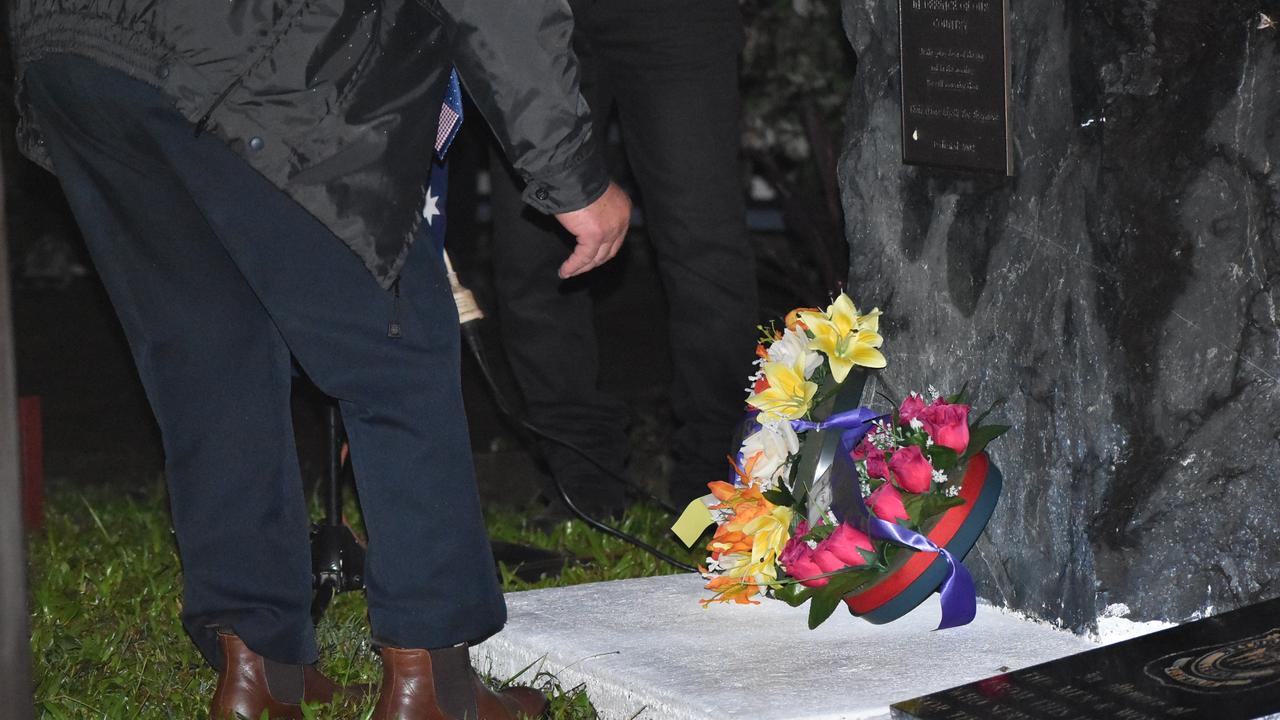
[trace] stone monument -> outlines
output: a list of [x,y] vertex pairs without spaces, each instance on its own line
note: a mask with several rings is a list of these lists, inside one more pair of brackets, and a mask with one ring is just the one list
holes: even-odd
[[1280,595],[1280,178],[1280,28],[1272,27],[1266,4],[1159,0],[1018,0],[1008,3],[1012,177],[903,164],[898,0],[843,0],[845,30],[858,59],[840,173],[851,265],[849,292],[861,306],[880,305],[895,390],[968,387],[980,399],[1006,398],[993,415],[1015,426],[992,450],[1006,477],[1004,496],[985,537],[967,559],[982,596],[993,602],[1086,631],[1104,609],[1126,605],[1133,619],[1185,620]]

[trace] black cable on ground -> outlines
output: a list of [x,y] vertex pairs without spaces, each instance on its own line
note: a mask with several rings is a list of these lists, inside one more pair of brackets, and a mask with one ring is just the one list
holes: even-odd
[[[499,409],[514,422],[534,435],[564,447],[578,454],[601,470],[605,474],[650,499],[673,516],[678,514],[676,509],[628,477],[619,474],[607,467],[578,445],[536,426],[511,408],[496,381],[481,337],[478,319],[460,324],[461,332],[478,364]],[[667,554],[631,534],[606,524],[592,517],[576,506],[560,479],[552,472],[552,480],[562,500],[571,512],[591,527],[633,545],[662,561],[684,571],[698,573],[698,569]]]

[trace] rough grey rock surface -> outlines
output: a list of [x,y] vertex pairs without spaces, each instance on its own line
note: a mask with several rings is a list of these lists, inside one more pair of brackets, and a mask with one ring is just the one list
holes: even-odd
[[923,387],[956,388],[966,382],[980,403],[1006,398],[994,415],[1015,426],[992,450],[1006,477],[1005,494],[987,533],[967,561],[987,599],[1082,630],[1090,628],[1105,605],[1125,602],[1136,619],[1185,619],[1271,597],[1280,591],[1280,423],[1280,188],[1280,28],[1258,28],[1266,2],[1206,3],[1199,0],[1020,0],[1010,3],[1013,132],[1016,176],[1010,179],[901,165],[897,8],[894,0],[844,0],[844,24],[859,61],[840,172],[851,257],[850,291],[860,306],[880,305],[892,379],[900,390]]

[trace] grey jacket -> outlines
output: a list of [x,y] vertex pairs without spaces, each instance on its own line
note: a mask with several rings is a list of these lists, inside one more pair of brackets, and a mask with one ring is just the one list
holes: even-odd
[[23,101],[23,69],[47,54],[78,54],[154,85],[193,123],[195,131],[215,134],[269,180],[313,214],[356,253],[385,288],[395,280],[421,216],[441,104],[452,64],[527,184],[525,200],[544,213],[581,209],[603,193],[609,179],[592,139],[588,110],[579,93],[576,60],[569,47],[573,20],[565,0],[11,0],[10,27],[18,77],[19,146],[32,160],[50,167],[40,136],[39,119]]

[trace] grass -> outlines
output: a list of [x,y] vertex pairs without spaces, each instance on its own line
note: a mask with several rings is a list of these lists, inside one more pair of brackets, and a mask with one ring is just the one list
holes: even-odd
[[[162,488],[158,484],[141,490],[113,487],[55,488],[51,491],[45,528],[30,537],[31,615],[37,716],[51,720],[114,718],[204,718],[216,679],[185,635],[179,622],[181,577]],[[645,553],[575,522],[563,523],[547,533],[528,526],[519,512],[501,511],[489,517],[492,536],[498,539],[560,550],[584,560],[559,576],[526,584],[504,567],[504,583],[507,591],[662,574],[675,571]],[[317,630],[324,670],[340,682],[378,682],[381,670],[370,646],[363,595],[350,593],[337,596]],[[635,506],[623,518],[621,526],[674,556],[692,561],[697,558],[673,541],[666,529],[671,520],[664,512]],[[596,718],[583,687],[562,688],[554,677],[541,674],[536,683],[551,693],[553,719]],[[367,718],[374,699],[361,703],[351,701],[307,709],[308,717],[320,719]]]

